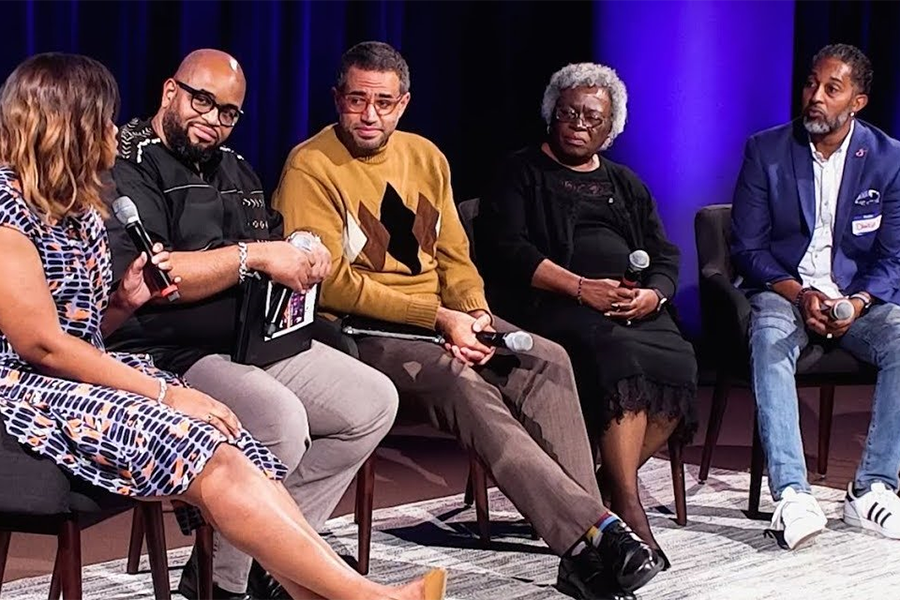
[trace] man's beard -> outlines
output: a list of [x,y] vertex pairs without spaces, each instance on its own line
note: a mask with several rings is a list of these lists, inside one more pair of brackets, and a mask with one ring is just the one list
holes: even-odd
[[849,109],[830,120],[826,118],[813,120],[805,116],[803,118],[803,124],[808,133],[816,135],[827,135],[841,128],[847,121],[850,117],[850,111]]
[[187,132],[187,128],[180,123],[174,112],[168,111],[163,115],[163,132],[171,150],[184,161],[190,164],[204,163],[211,159],[219,146],[201,147],[191,142]]

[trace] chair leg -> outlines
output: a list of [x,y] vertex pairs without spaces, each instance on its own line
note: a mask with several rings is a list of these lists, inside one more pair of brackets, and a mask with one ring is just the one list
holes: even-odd
[[668,444],[676,510],[676,523],[681,526],[685,526],[687,522],[686,492],[683,457],[683,446],[681,442],[673,440],[670,437]]
[[358,530],[358,544],[357,571],[363,575],[367,575],[369,570],[374,496],[375,470],[376,455],[374,453],[364,462],[357,475],[357,491],[355,512],[357,516]]
[[171,600],[171,591],[169,582],[165,532],[163,520],[162,504],[158,502],[144,502],[139,508],[139,512],[143,513],[142,519],[146,533],[147,547],[153,585],[156,600]]
[[832,385],[820,387],[820,407],[818,441],[817,472],[820,476],[824,476],[827,472],[830,447],[830,442],[834,404],[835,387]]
[[59,575],[63,600],[79,600],[83,597],[82,590],[81,570],[82,566],[80,528],[75,518],[64,522],[61,527],[58,538],[57,560],[59,564]]
[[11,533],[7,531],[0,531],[0,592],[2,592],[2,585],[11,537]]
[[197,586],[198,598],[203,600],[212,598],[213,586],[213,529],[209,524],[205,524],[196,529],[195,536],[195,548],[197,553],[198,565],[198,579]]
[[752,518],[758,517],[763,473],[765,465],[765,457],[759,432],[759,427],[758,416],[754,417],[751,466],[750,491],[748,509],[748,515]]
[[703,448],[699,473],[699,481],[703,484],[707,480],[712,458],[713,451],[716,446],[727,404],[728,395],[730,390],[730,383],[726,375],[718,374],[716,381],[712,401],[710,416]]
[[474,494],[473,473],[471,467],[467,479],[467,483],[465,492],[464,497],[464,505],[467,507],[472,507],[474,500]]
[[474,500],[476,511],[476,519],[480,537],[483,544],[487,545],[490,541],[490,529],[489,506],[487,491],[487,477],[486,470],[477,455],[474,451],[470,453],[470,478],[472,482]]
[[58,552],[54,562],[54,567],[51,579],[50,588],[48,596],[48,600],[59,600],[61,595],[60,566],[60,561]]
[[133,575],[138,573],[140,559],[144,538],[144,529],[143,512],[139,506],[133,511],[132,522],[132,526],[128,551],[126,568],[126,572]]

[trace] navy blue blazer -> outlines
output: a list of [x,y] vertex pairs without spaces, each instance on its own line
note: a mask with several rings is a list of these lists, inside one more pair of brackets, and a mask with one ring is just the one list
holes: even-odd
[[[752,294],[785,279],[799,279],[798,266],[811,241],[816,215],[813,165],[808,136],[798,119],[791,123],[760,132],[749,138],[734,195],[732,210],[732,258],[737,271],[744,279],[742,286]],[[845,296],[863,290],[883,301],[900,304],[900,143],[870,124],[857,120],[848,149],[836,209],[832,255],[832,277]]]

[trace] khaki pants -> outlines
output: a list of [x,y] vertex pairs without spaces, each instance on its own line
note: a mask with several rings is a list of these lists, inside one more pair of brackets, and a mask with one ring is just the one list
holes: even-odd
[[[329,517],[362,464],[388,432],[395,419],[397,408],[397,391],[385,376],[353,358],[318,342],[314,342],[309,350],[263,369],[234,363],[225,355],[210,355],[195,363],[185,374],[184,379],[191,385],[229,406],[250,433],[273,452],[287,466],[288,474],[283,483],[313,528],[319,529]],[[252,559],[215,534],[214,580],[217,585],[233,592],[245,592]]]
[[[418,412],[438,429],[455,435],[465,448],[474,450],[489,469],[498,486],[531,523],[554,552],[561,555],[568,551],[605,512],[596,482],[592,457],[569,359],[564,348],[536,335],[533,350],[522,355],[499,350],[485,367],[468,368],[439,346],[431,343],[368,336],[358,340],[360,359],[386,374],[397,387],[404,407]],[[502,332],[516,329],[510,324],[495,317],[495,327]]]

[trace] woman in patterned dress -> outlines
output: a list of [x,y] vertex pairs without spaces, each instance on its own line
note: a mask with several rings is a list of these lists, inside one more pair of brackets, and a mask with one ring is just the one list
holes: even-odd
[[[30,450],[50,458],[75,475],[108,491],[134,497],[178,500],[199,508],[205,518],[237,547],[256,558],[296,598],[437,598],[443,595],[444,571],[437,570],[404,586],[381,586],[360,576],[341,560],[310,526],[279,481],[286,469],[270,452],[247,433],[229,408],[154,367],[148,357],[105,353],[102,338],[153,296],[141,275],[148,258],[144,254],[133,263],[118,288],[110,294],[111,269],[103,218],[104,176],[115,160],[117,131],[113,121],[118,105],[118,89],[110,72],[95,60],[78,55],[44,54],[27,59],[9,76],[0,92],[0,250],[6,270],[0,286],[0,419],[9,434]],[[168,270],[168,256],[159,246],[151,261]]]

